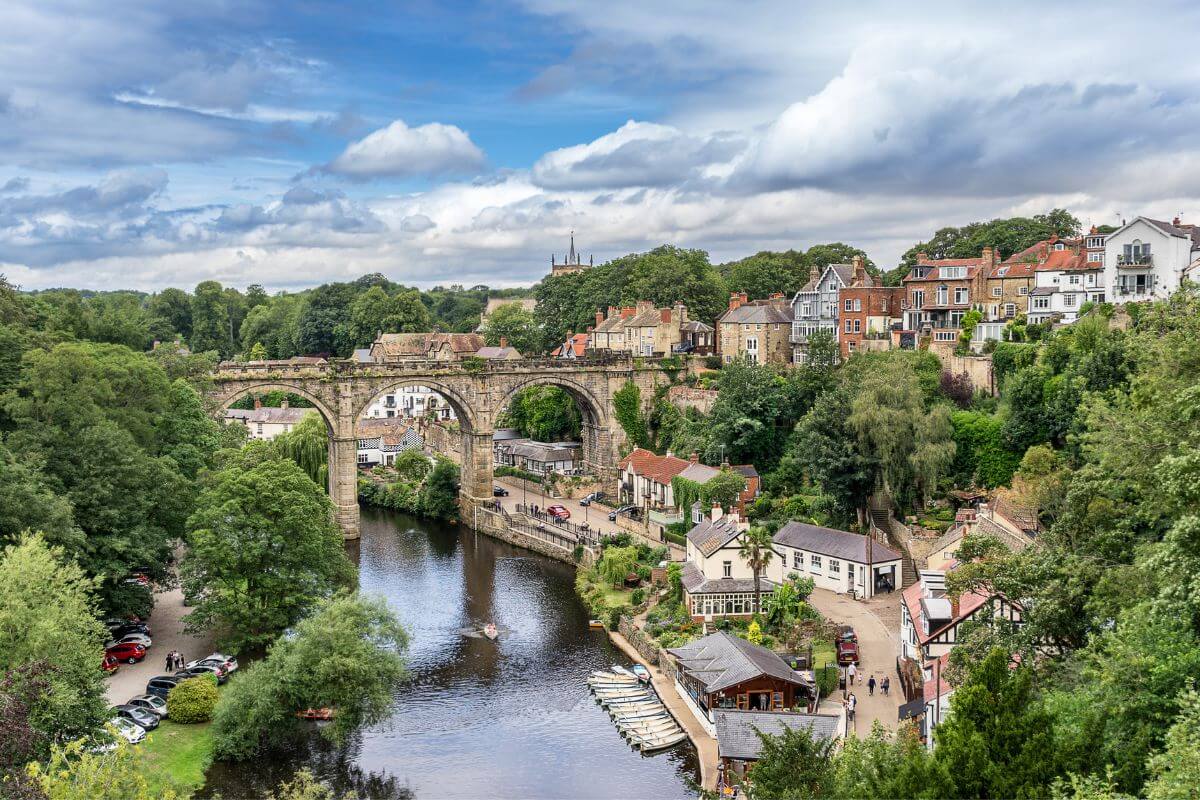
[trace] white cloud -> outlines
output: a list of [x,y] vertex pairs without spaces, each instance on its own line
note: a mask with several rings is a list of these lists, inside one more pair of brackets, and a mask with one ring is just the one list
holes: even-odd
[[453,125],[434,123],[410,127],[401,120],[396,120],[386,127],[375,131],[358,141],[352,143],[336,158],[324,167],[323,171],[358,179],[367,179],[381,177],[403,177],[469,173],[482,167],[485,160],[483,152],[473,143],[467,133]]

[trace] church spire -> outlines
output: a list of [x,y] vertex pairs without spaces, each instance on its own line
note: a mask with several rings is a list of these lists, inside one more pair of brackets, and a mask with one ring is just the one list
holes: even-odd
[[568,264],[574,264],[578,263],[578,257],[577,259],[574,243],[574,231],[571,229],[570,236],[570,247],[566,262]]

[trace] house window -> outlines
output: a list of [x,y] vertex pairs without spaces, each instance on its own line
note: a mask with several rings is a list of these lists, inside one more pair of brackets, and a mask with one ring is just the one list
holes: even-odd
[[1081,281],[1081,276],[1077,275],[1070,275],[1068,278],[1069,285],[1080,285]]
[[968,302],[968,290],[964,287],[956,287],[954,291],[954,300],[955,304],[964,304]]
[[723,561],[723,578],[732,578],[732,561]]
[[911,295],[911,304],[913,309],[919,309],[923,307],[924,297],[924,290],[914,290]]
[[822,566],[822,557],[818,555],[810,555],[810,571],[820,571]]
[[852,321],[849,319],[845,319],[845,332],[850,333],[852,329]]
[[1094,237],[1089,237],[1087,241],[1087,248],[1098,248],[1104,246],[1104,238],[1101,236],[1096,236]]
[[756,337],[749,337],[746,341],[746,353],[747,361],[752,364],[756,364],[758,359],[758,341]]
[[1025,296],[1029,294],[1029,286],[1023,286],[1018,288],[1018,294],[1021,296]]
[[801,315],[805,317],[811,316],[811,302],[802,302],[801,305]]
[[853,301],[850,299],[846,299],[844,302],[844,310],[848,312],[853,310]]
[[1003,293],[1003,290],[1001,286],[997,286],[992,288],[992,297],[1001,297]]
[[1069,293],[1064,295],[1064,306],[1068,308],[1075,308],[1077,300],[1077,295],[1073,293]]
[[263,423],[256,423],[256,431],[258,435],[262,435],[263,433]]
[[368,463],[368,454],[364,453],[357,453],[357,462],[359,465]]
[[840,574],[840,561],[833,559],[831,559],[829,563],[829,573],[832,575],[836,575]]
[[861,319],[853,319],[853,333],[861,333]]
[[803,568],[803,557],[802,553],[798,551],[793,551],[793,569],[799,570]]
[[948,287],[942,285],[937,288],[936,293],[936,305],[946,305],[948,297]]
[[1102,263],[1104,259],[1104,255],[1103,252],[1089,252],[1087,260],[1091,263]]
[[1062,243],[1056,243],[1054,249],[1056,251],[1061,251],[1065,249],[1065,245]]
[[1016,310],[1016,305],[1012,303],[1005,303],[1004,306],[1004,314],[1005,318],[1011,318],[1015,316]]
[[849,340],[847,343],[847,349],[848,353],[854,353],[856,349],[856,342],[853,340]]
[[956,341],[959,335],[954,331],[935,331],[935,341]]
[[945,279],[958,279],[966,277],[966,267],[959,266],[957,267],[942,267],[940,271],[940,276]]
[[1050,302],[1048,297],[1041,296],[1041,297],[1033,297],[1033,308],[1036,310],[1047,310],[1050,306]]

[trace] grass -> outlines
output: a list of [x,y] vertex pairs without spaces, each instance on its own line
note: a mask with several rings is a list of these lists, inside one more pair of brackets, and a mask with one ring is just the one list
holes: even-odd
[[206,771],[212,759],[214,742],[210,723],[183,725],[164,720],[158,728],[148,734],[146,740],[139,746],[138,751],[144,775],[149,785],[151,796],[159,796],[169,787],[182,797],[188,797],[204,785]]
[[631,605],[632,590],[616,588],[611,586],[602,586],[602,591],[606,605],[610,608]]
[[818,639],[813,641],[813,663],[815,667],[824,667],[827,663],[836,664],[836,652],[832,640],[824,640]]

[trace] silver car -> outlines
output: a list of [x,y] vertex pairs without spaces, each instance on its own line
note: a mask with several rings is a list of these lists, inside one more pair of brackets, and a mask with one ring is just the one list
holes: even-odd
[[164,699],[155,695],[142,695],[131,698],[126,705],[134,706],[157,715],[160,719],[168,717],[168,712],[167,705]]

